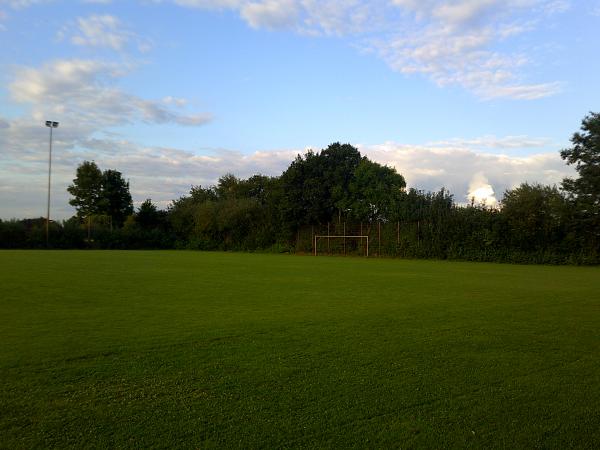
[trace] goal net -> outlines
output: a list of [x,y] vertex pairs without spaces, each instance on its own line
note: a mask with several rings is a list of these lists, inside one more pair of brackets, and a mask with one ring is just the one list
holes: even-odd
[[358,244],[357,246],[361,248],[363,256],[369,257],[369,235],[315,235],[313,239],[313,252],[316,257],[319,253],[319,243],[321,246],[321,253],[331,253],[331,242],[332,240],[339,245],[341,240],[342,251],[345,256],[347,253],[348,247],[351,242]]

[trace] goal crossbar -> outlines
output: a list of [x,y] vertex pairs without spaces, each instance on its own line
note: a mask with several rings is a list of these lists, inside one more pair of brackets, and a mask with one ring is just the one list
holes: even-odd
[[323,238],[332,239],[330,238],[345,239],[349,238],[358,239],[366,239],[366,256],[369,256],[369,235],[315,235],[313,245],[314,243],[314,256],[317,256],[317,243],[318,239]]

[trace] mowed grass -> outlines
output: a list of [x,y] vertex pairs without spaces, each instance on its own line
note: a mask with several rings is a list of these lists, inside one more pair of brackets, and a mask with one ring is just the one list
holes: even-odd
[[185,252],[4,251],[0,255],[0,445],[5,448],[89,447],[240,448],[352,447],[367,448],[444,448],[453,447],[518,448],[598,448],[600,437],[600,269],[348,258]]

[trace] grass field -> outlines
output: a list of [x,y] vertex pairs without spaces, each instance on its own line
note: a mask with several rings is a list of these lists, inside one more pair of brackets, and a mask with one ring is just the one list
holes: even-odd
[[432,448],[463,447],[510,448],[596,448],[600,440],[600,269],[347,258],[184,252],[2,251],[0,257],[0,446],[4,448],[75,447],[287,448],[291,447]]

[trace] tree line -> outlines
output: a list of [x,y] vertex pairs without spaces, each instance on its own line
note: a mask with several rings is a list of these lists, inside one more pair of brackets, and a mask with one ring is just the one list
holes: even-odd
[[[499,208],[489,208],[483,205],[458,206],[449,191],[425,192],[406,187],[405,178],[394,169],[369,160],[351,145],[335,143],[320,151],[299,155],[279,177],[255,175],[245,180],[227,173],[212,187],[193,186],[188,194],[172,201],[166,210],[159,210],[149,198],[134,210],[128,184],[117,170],[102,171],[94,162],[86,161],[77,168],[76,176],[68,190],[77,215],[61,223],[51,223],[50,242],[54,248],[138,248],[300,252],[314,252],[314,235],[348,234],[370,236],[372,254],[388,256],[518,262],[594,264],[600,262],[600,114],[591,112],[571,139],[572,146],[561,151],[561,157],[576,169],[578,177],[566,179],[558,186],[524,183],[505,192]],[[0,221],[0,248],[34,248],[46,246],[42,219]],[[363,254],[362,240],[328,240],[317,243],[317,250],[330,253]]]

